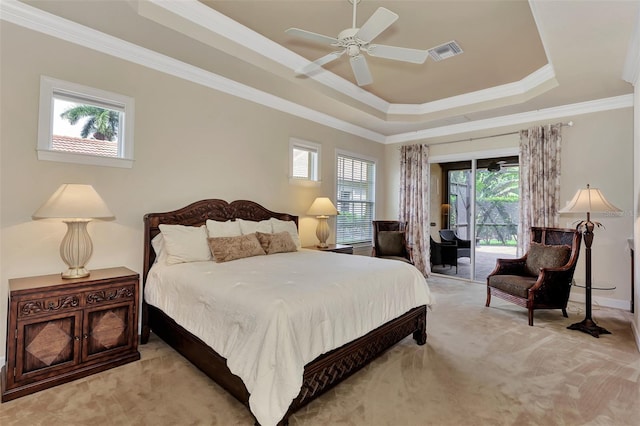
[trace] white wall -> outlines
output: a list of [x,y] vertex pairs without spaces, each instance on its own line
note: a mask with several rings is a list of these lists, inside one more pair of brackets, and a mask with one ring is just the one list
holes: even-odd
[[[618,216],[593,215],[592,219],[601,222],[605,227],[596,229],[592,251],[593,259],[593,287],[616,287],[615,290],[593,291],[594,303],[628,310],[631,296],[630,273],[630,259],[627,241],[633,234],[634,201],[633,148],[633,108],[626,108],[569,117],[560,117],[552,122],[573,120],[574,127],[562,127],[562,148],[561,206],[568,202],[580,187],[585,187],[587,183],[602,190],[608,200],[624,212]],[[460,158],[464,156],[482,158],[484,152],[488,158],[504,150],[518,149],[518,134],[493,138],[468,140],[488,135],[484,133],[459,135],[448,138],[452,140],[467,139],[462,142],[447,144],[445,138],[415,142],[430,144],[430,158]],[[399,144],[385,147],[387,172],[386,191],[389,196],[384,215],[397,218],[397,205],[392,194],[397,194],[399,190]],[[581,256],[575,275],[576,283],[585,285],[584,256]],[[573,227],[575,221],[586,219],[578,216],[562,215],[560,219],[562,227]],[[573,288],[572,299],[584,300],[584,292],[579,288]],[[515,128],[495,129],[494,133],[500,134],[520,130]],[[520,127],[527,128],[537,123],[531,123]]]
[[[304,120],[75,45],[28,30],[3,21],[0,30],[2,60],[0,65],[2,94],[0,108],[0,343],[5,341],[8,286],[8,278],[56,273],[66,269],[58,254],[58,247],[66,230],[65,225],[55,220],[32,221],[31,214],[63,183],[85,183],[94,185],[116,217],[113,222],[94,221],[88,225],[94,244],[94,253],[88,265],[89,269],[122,265],[138,272],[142,270],[143,236],[143,217],[145,213],[172,210],[201,199],[211,198],[255,200],[271,210],[299,214],[302,245],[314,245],[316,220],[304,214],[316,196],[335,197],[335,149],[341,149],[377,159],[380,171],[384,170],[384,149],[382,145]],[[40,74],[135,97],[135,163],[132,169],[78,165],[37,160],[36,152]],[[288,182],[289,137],[296,137],[322,144],[322,185],[318,187],[292,186]],[[376,195],[378,200],[385,200],[382,186]],[[378,172],[379,181],[384,181],[384,173]],[[6,348],[2,343],[0,360]]]

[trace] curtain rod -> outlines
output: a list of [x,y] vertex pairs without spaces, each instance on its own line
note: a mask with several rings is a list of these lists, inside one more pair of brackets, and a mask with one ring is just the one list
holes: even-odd
[[[450,141],[439,143],[435,143],[432,145],[441,145],[455,143],[459,142],[468,141],[478,140],[490,138],[503,136],[519,134],[521,131],[510,132],[504,133],[485,136],[479,137],[462,139],[458,140]],[[562,127],[571,127],[574,125],[573,121],[570,121],[566,123],[560,123]]]

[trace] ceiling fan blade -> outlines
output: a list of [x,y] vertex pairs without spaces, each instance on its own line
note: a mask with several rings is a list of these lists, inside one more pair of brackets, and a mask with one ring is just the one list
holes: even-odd
[[421,64],[425,62],[429,54],[428,50],[422,50],[407,48],[383,45],[370,45],[366,51],[372,56],[395,60]]
[[355,36],[357,38],[367,43],[374,39],[374,38],[385,30],[399,18],[399,15],[383,7],[379,7],[374,13],[362,26]]
[[350,61],[352,69],[358,85],[363,86],[370,84],[373,82],[372,76],[365,58],[363,55],[359,55],[350,58]]
[[296,72],[296,74],[309,74],[316,70],[320,68],[324,65],[338,58],[343,55],[347,51],[343,49],[342,51],[338,51],[332,52],[308,64]]
[[316,33],[296,28],[288,28],[285,32],[290,35],[298,37],[325,44],[334,44],[338,42],[338,38],[331,37]]

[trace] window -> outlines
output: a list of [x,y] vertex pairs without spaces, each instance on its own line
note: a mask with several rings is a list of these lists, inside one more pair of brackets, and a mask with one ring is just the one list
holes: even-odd
[[310,142],[292,138],[290,140],[290,178],[295,182],[319,182],[320,154],[320,145]]
[[372,238],[372,223],[375,207],[375,161],[368,159],[364,159],[348,153],[338,152],[337,157],[337,208],[340,213],[337,217],[336,234],[337,243],[348,244],[371,242]]
[[133,165],[133,130],[134,102],[132,98],[48,77],[42,75],[40,86],[40,102],[37,159],[44,160],[129,168]]

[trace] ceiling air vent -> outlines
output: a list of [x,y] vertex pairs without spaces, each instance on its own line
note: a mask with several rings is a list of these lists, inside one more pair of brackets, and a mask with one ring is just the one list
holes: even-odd
[[429,49],[429,54],[432,59],[436,61],[440,61],[463,53],[463,51],[456,41],[451,41],[442,45]]

